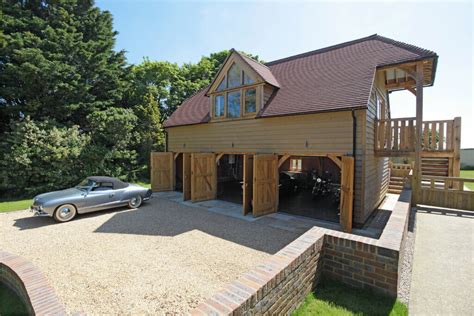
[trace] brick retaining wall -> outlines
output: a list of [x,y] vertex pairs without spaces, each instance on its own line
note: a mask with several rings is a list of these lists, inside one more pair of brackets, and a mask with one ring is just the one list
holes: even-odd
[[56,296],[53,289],[49,285],[47,280],[42,273],[29,262],[22,258],[0,250],[0,282],[4,283],[16,293],[25,304],[28,310],[30,315],[66,315],[65,310],[63,306],[59,301]]
[[219,291],[210,298],[200,304],[191,314],[196,315],[220,315],[289,314],[301,303],[306,295],[314,290],[321,276],[337,280],[353,287],[370,289],[396,298],[397,293],[399,273],[401,259],[400,254],[403,248],[407,231],[410,208],[411,190],[404,190],[396,204],[380,238],[376,239],[354,235],[318,227],[314,227],[254,269]]

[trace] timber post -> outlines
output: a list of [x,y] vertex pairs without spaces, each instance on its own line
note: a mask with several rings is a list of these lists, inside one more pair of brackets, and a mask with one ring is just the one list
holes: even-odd
[[[456,117],[454,118],[453,135],[454,139],[453,140],[453,144],[454,148],[453,149],[452,172],[452,176],[455,177],[460,177],[460,158],[461,136],[461,117]],[[460,184],[461,183],[457,182],[457,189],[461,190],[463,189],[462,185],[460,188]]]
[[414,193],[414,201],[415,205],[420,199],[421,191],[421,178],[422,174],[421,165],[422,138],[423,111],[423,87],[424,83],[423,64],[422,62],[418,62],[416,66],[416,132],[415,155],[415,166],[413,174]]

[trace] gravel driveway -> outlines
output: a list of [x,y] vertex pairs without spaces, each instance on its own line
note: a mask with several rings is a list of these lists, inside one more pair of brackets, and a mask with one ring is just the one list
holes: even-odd
[[69,223],[57,224],[50,218],[33,217],[29,212],[23,211],[0,214],[0,248],[7,251],[24,257],[33,262],[47,277],[69,312],[81,312],[89,314],[152,314],[170,312],[184,313],[225,285],[298,237],[300,233],[274,228],[256,221],[250,222],[211,212],[201,208],[191,207],[160,198],[155,198],[137,210],[120,209],[80,216]]

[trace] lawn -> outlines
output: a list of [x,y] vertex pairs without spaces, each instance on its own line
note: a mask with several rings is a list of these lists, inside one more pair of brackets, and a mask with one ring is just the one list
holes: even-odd
[[406,306],[398,301],[388,297],[379,295],[366,290],[354,289],[333,281],[324,281],[316,288],[315,292],[308,295],[303,304],[291,315],[296,316],[323,315],[343,316],[356,315],[389,315],[393,316],[408,315],[408,310]]
[[0,213],[28,209],[32,203],[32,199],[20,199],[16,200],[0,200]]
[[147,188],[151,188],[151,184],[148,182],[139,181],[135,182],[132,183],[134,183],[142,186]]
[[[461,170],[460,176],[463,178],[474,178],[474,170]],[[474,183],[471,183],[465,182],[465,187],[466,185],[469,189],[474,191]]]

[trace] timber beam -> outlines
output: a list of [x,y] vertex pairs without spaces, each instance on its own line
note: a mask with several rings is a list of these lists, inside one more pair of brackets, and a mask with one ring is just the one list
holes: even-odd
[[217,155],[216,158],[216,163],[218,163],[221,158],[225,155],[225,153],[221,153]]
[[284,155],[279,159],[278,164],[278,168],[280,168],[287,159],[290,158],[290,155],[286,155],[288,154]]
[[331,155],[326,156],[333,161],[341,170],[342,168],[342,161],[339,157]]

